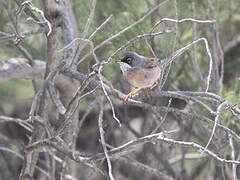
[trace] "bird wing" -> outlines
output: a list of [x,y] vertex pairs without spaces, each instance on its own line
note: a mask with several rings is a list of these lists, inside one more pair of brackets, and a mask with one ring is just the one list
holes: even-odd
[[159,60],[158,58],[144,58],[148,61],[145,62],[147,62],[145,67],[147,68],[151,68],[155,67]]
[[166,57],[166,58],[159,60],[161,59],[155,58],[145,58],[149,60],[146,65],[147,68],[152,68],[158,66],[165,67],[169,65],[169,64],[173,62],[174,59],[171,57]]

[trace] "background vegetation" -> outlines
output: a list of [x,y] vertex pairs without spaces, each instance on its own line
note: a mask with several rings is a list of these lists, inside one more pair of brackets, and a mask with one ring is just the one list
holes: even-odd
[[[130,0],[126,1],[114,0],[62,0],[57,4],[54,0],[31,1],[33,6],[43,10],[53,29],[53,33],[47,37],[49,30],[45,23],[37,23],[27,18],[32,17],[23,10],[27,9],[43,22],[42,16],[27,5],[23,6],[20,0],[11,1],[0,0],[0,139],[0,179],[99,179],[236,179],[240,179],[240,134],[240,102],[240,36],[239,32],[240,22],[240,2],[236,0],[197,1],[193,0]],[[116,62],[126,51],[134,51],[142,55],[161,59],[173,56],[177,51],[192,43],[191,47],[183,50],[165,70],[165,78],[161,79],[158,87],[153,90],[151,99],[146,97],[143,90],[131,100],[124,102],[124,94],[130,93],[131,87],[123,78],[119,66]],[[155,24],[163,20],[153,32],[163,32],[163,35],[139,39],[115,55],[116,50],[137,36],[150,33]],[[66,113],[61,114],[48,89],[52,82],[60,100],[66,109]],[[69,58],[74,63],[57,71],[56,78],[52,81],[47,78],[58,64]],[[37,73],[34,64],[35,59],[50,64],[42,73]],[[136,143],[122,150],[120,146],[135,139]],[[110,18],[91,39],[91,35],[107,18]],[[23,76],[26,67],[19,62],[33,68],[32,72]],[[203,37],[207,39],[209,50],[203,40],[194,44],[193,41]],[[206,92],[208,74],[211,73],[210,89]],[[144,16],[140,22],[122,33],[123,29],[132,25]],[[33,30],[40,30],[24,37],[20,35]],[[90,45],[78,37],[92,42],[95,58]],[[110,37],[115,37],[97,48],[96,47]],[[159,134],[171,140],[157,139],[156,138]],[[31,106],[34,102],[38,105],[32,108],[34,114],[30,113]],[[116,120],[114,112],[121,123],[121,128]],[[17,66],[13,71],[5,67]],[[68,68],[80,74],[69,73]],[[77,159],[78,155],[87,159],[81,160]],[[119,150],[115,155],[113,146]],[[111,62],[102,66],[100,62]],[[33,96],[38,97],[38,101],[33,100]],[[183,21],[170,22],[174,19]],[[212,71],[208,72],[211,63]],[[77,91],[77,99],[73,98]],[[10,76],[16,72],[17,76]],[[99,67],[104,69],[100,72]]]

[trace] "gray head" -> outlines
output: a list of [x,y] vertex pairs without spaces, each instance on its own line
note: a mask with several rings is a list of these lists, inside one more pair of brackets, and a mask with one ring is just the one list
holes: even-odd
[[125,53],[123,57],[119,60],[122,62],[127,64],[132,67],[138,67],[144,65],[144,63],[147,63],[144,61],[144,57],[140,55],[135,52],[128,52],[126,53]]

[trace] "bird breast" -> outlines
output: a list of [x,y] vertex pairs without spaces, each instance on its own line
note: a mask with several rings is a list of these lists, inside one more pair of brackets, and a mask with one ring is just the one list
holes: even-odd
[[134,68],[125,72],[124,75],[124,77],[132,86],[137,87],[144,88],[152,86],[158,79],[160,75],[161,71],[160,67],[158,66],[151,68]]

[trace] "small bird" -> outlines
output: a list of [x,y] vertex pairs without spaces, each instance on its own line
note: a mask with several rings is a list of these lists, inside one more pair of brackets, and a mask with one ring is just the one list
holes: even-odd
[[146,95],[148,96],[150,95],[150,91],[158,84],[158,80],[160,76],[161,72],[161,66],[158,58],[153,58],[145,57],[140,55],[135,52],[128,52],[124,54],[124,56],[120,59],[121,60],[116,62],[120,64],[120,68],[122,72],[124,77],[130,84],[136,88],[136,89],[129,93],[124,99],[126,101],[130,98],[137,92],[143,88],[150,88],[146,91]]

